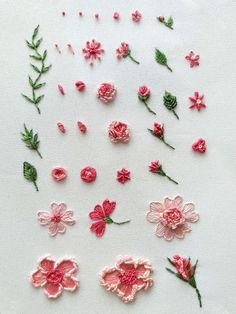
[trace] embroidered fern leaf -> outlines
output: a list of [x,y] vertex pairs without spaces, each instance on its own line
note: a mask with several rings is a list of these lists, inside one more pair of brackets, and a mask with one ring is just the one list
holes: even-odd
[[41,159],[42,157],[42,156],[38,149],[39,147],[40,141],[38,139],[38,134],[36,133],[34,134],[32,128],[31,130],[27,129],[26,125],[24,123],[24,132],[21,132],[22,137],[22,141],[25,143],[26,147],[32,150],[35,150]]
[[24,162],[23,165],[23,174],[26,180],[27,180],[33,183],[36,189],[36,191],[39,191],[36,181],[37,179],[37,171],[35,167],[29,163],[28,162]]
[[175,111],[174,109],[177,105],[177,100],[176,96],[173,96],[170,92],[166,91],[165,92],[165,93],[163,97],[163,101],[166,108],[171,111],[173,112],[177,119],[179,119],[179,117]]
[[156,49],[155,56],[156,62],[167,67],[169,71],[171,71],[172,73],[172,69],[168,66],[167,62],[167,58],[165,54],[158,49]]

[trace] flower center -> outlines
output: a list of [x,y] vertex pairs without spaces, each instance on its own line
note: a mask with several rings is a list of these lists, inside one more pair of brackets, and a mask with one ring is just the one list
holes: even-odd
[[201,104],[201,100],[199,99],[197,99],[196,103],[199,104]]
[[58,214],[57,214],[53,215],[53,217],[51,218],[51,222],[52,221],[57,223],[61,221],[61,216]]
[[63,278],[63,272],[61,270],[55,269],[57,270],[53,270],[49,272],[48,273],[46,277],[47,282],[54,284],[58,284],[62,282]]
[[126,271],[124,274],[120,275],[119,280],[120,278],[120,282],[126,285],[132,285],[136,283],[138,278],[137,279],[137,274],[135,270],[128,270],[130,271]]
[[184,221],[184,218],[180,210],[176,208],[172,208],[172,209],[165,210],[162,216],[164,225],[168,226],[169,228],[174,229],[180,224]]

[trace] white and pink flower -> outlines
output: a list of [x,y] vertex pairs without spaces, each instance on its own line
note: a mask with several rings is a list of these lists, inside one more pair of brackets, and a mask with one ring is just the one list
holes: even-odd
[[126,123],[119,121],[114,121],[112,122],[111,122],[108,128],[108,133],[110,140],[114,143],[124,143],[128,142],[130,138],[130,134],[128,125]]
[[73,225],[75,224],[74,213],[72,210],[67,209],[67,205],[64,203],[52,203],[51,206],[51,213],[50,213],[46,211],[38,211],[37,215],[40,225],[45,226],[49,226],[49,230],[48,231],[49,235],[53,237],[57,235],[57,233],[65,233],[66,229],[66,225]]
[[60,262],[56,263],[52,257],[45,257],[38,262],[37,270],[32,273],[31,278],[31,282],[34,287],[44,287],[44,292],[48,298],[52,298],[54,299],[58,297],[64,290],[72,292],[76,290],[79,286],[79,280],[75,277],[75,273],[76,273],[78,269],[78,265],[76,261],[72,258],[63,258]]
[[201,109],[202,108],[206,108],[206,106],[203,100],[204,96],[203,93],[201,96],[198,91],[194,92],[194,96],[193,97],[189,97],[189,99],[191,102],[191,104],[189,108],[192,109],[196,107],[199,112]]
[[159,202],[150,202],[150,209],[147,213],[146,217],[149,222],[157,224],[155,234],[159,237],[163,237],[169,241],[175,237],[180,239],[185,237],[185,233],[192,231],[191,230],[189,223],[196,223],[199,219],[199,214],[195,210],[195,206],[193,203],[189,203],[183,204],[183,198],[180,196],[176,196],[173,200],[169,198],[165,198],[163,204]]
[[125,303],[129,303],[134,300],[138,291],[143,290],[148,290],[153,284],[153,279],[149,276],[153,270],[151,263],[149,261],[142,259],[134,260],[133,257],[124,256],[120,258],[117,262],[115,267],[108,268],[108,267],[103,270],[100,276],[101,285],[105,287],[109,291],[116,293],[119,298]]
[[114,84],[107,82],[103,82],[105,83],[101,83],[97,90],[97,96],[102,102],[107,103],[113,101],[115,97],[117,92],[115,87]]

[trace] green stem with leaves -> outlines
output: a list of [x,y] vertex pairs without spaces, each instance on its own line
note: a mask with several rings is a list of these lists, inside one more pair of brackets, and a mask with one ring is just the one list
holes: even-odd
[[33,129],[29,130],[24,123],[24,132],[21,132],[22,137],[22,141],[25,143],[26,147],[32,150],[35,150],[41,159],[42,157],[41,153],[40,153],[38,148],[39,148],[40,141],[38,139],[38,135],[36,132],[34,135]]

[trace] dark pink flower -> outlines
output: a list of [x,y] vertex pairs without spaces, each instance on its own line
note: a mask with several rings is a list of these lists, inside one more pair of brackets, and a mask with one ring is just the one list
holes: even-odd
[[116,49],[117,57],[118,59],[125,58],[130,54],[129,44],[124,42],[122,42],[119,48]]
[[61,167],[56,167],[52,169],[51,174],[52,178],[57,181],[61,181],[65,179],[66,179],[67,175],[67,170],[65,168]]
[[154,124],[153,130],[154,134],[158,136],[158,137],[162,137],[164,132],[164,126],[156,122]]
[[88,166],[87,166],[81,170],[80,175],[81,179],[85,182],[87,183],[91,183],[91,182],[95,181],[97,174],[96,169],[92,167]]
[[63,95],[65,95],[64,89],[62,85],[58,84],[58,88],[59,92]]
[[116,93],[116,89],[114,85],[114,84],[107,82],[103,82],[105,83],[101,83],[97,90],[97,96],[102,102],[106,103],[110,102],[115,99]]
[[190,66],[191,68],[195,66],[199,66],[199,64],[200,56],[196,54],[192,51],[190,51],[189,55],[186,56],[185,59],[190,62]]
[[204,139],[200,138],[199,140],[192,145],[192,149],[196,152],[203,153],[205,153],[207,148],[206,145],[206,143]]
[[62,122],[58,122],[57,125],[58,130],[62,133],[66,133],[66,130],[63,123]]
[[87,132],[87,128],[85,124],[83,122],[79,121],[77,121],[77,125],[81,133],[86,133]]
[[173,258],[172,262],[173,262],[178,272],[185,280],[189,280],[189,279],[193,274],[194,271],[193,266],[190,261],[187,258],[183,257],[178,256],[180,255],[175,255]]
[[151,163],[149,167],[149,171],[151,172],[155,172],[159,170],[161,166],[160,162],[158,161],[155,161],[151,162]]
[[119,12],[114,12],[113,17],[115,20],[119,20],[120,19],[120,15]]
[[108,130],[108,134],[111,141],[115,143],[125,143],[129,141],[130,137],[129,129],[127,124],[123,122],[119,121],[114,121],[109,125]]
[[82,81],[76,81],[75,84],[76,89],[81,92],[82,91],[84,90],[86,86],[84,82]]
[[101,47],[101,43],[96,41],[94,38],[91,42],[89,41],[86,42],[86,47],[82,49],[83,54],[84,52],[85,58],[85,59],[90,60],[90,65],[92,65],[94,64],[94,60],[99,59],[97,60],[101,60],[101,55],[104,51],[103,47],[102,49]]
[[151,91],[150,91],[149,87],[148,87],[145,85],[141,86],[140,86],[138,90],[138,96],[141,101],[146,101],[150,96]]
[[139,22],[141,20],[142,16],[142,15],[137,9],[136,11],[132,13],[132,20],[135,22]]
[[54,259],[50,257],[45,257],[39,261],[38,266],[36,271],[32,273],[31,278],[31,282],[34,287],[44,287],[44,292],[48,298],[56,298],[65,290],[72,292],[76,290],[79,286],[79,282],[75,275],[78,269],[78,265],[73,258],[65,258],[56,264]]
[[202,109],[200,108],[205,108],[206,106],[203,102],[204,95],[199,95],[199,92],[196,91],[194,94],[194,97],[189,97],[189,99],[190,99],[192,103],[190,107],[188,107],[192,109],[196,107],[199,112]]
[[127,181],[131,179],[130,176],[130,171],[124,168],[120,169],[122,170],[117,171],[117,181],[123,184]]

